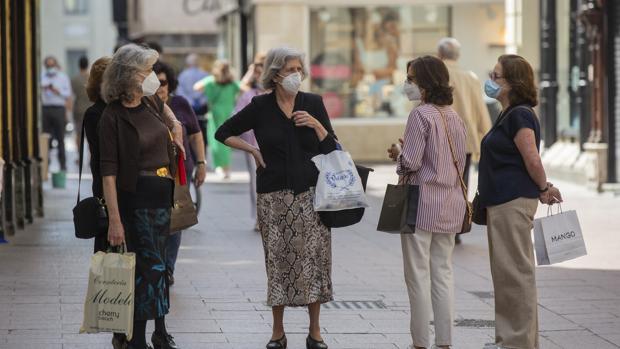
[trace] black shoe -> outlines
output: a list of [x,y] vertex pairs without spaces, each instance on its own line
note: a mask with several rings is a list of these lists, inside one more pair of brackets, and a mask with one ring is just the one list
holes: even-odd
[[460,235],[455,235],[455,244],[461,244],[461,240]]
[[317,341],[313,339],[309,334],[306,340],[306,349],[328,349],[328,347],[325,343],[324,341]]
[[116,335],[116,333],[113,337],[112,342],[113,349],[127,349],[129,344],[127,340],[126,339],[125,335]]
[[[126,348],[129,349],[139,349],[141,348],[134,347],[129,344],[128,344]],[[153,347],[147,344],[145,348],[144,346],[144,349],[153,349]]]
[[287,339],[285,333],[280,339],[276,340],[270,340],[266,346],[266,349],[286,349],[287,347]]
[[152,336],[151,341],[153,345],[154,349],[176,349],[178,348],[175,342],[174,341],[173,336],[167,333],[161,334],[156,331],[152,333]]

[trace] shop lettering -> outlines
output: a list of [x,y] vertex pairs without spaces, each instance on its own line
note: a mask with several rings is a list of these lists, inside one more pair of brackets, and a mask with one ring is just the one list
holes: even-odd
[[120,313],[118,312],[108,311],[102,310],[97,313],[98,317],[99,320],[110,321],[111,321],[114,319],[119,319],[120,315]]
[[186,14],[191,15],[197,15],[203,12],[220,12],[222,7],[219,0],[183,0],[183,9]]
[[133,296],[131,293],[124,297],[123,292],[119,292],[115,297],[107,297],[108,289],[101,289],[96,293],[91,301],[93,303],[103,304],[122,305],[132,305]]
[[574,231],[570,231],[568,232],[567,232],[552,236],[551,239],[552,242],[558,242],[562,240],[574,238],[576,237],[576,235]]

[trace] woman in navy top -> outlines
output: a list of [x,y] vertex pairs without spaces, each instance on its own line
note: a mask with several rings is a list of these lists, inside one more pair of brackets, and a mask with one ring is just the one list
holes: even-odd
[[528,349],[538,348],[538,325],[534,254],[531,236],[534,216],[539,201],[545,205],[563,201],[559,190],[548,182],[539,154],[540,142],[540,126],[538,118],[532,108],[538,104],[533,71],[529,63],[522,57],[515,55],[502,55],[485,84],[485,92],[489,97],[497,99],[502,104],[502,112],[488,134],[482,139],[478,186],[480,202],[487,210],[487,219],[490,261],[495,294],[496,346],[501,347]]

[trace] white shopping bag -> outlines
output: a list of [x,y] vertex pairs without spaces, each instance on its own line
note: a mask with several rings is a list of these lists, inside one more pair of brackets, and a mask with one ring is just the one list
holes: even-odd
[[337,211],[357,208],[368,207],[368,203],[365,194],[361,180],[354,163],[349,153],[341,150],[336,150],[326,155],[322,154],[313,157],[312,160],[320,172],[315,190],[314,205],[315,211]]
[[125,333],[128,339],[132,339],[134,308],[135,274],[135,253],[113,253],[97,252],[91,259],[88,290],[84,306],[84,316],[83,323],[80,329],[80,333],[91,333],[106,332]]
[[534,230],[535,248],[538,265],[547,265],[554,264],[573,259],[587,254],[586,248],[576,211],[567,211],[534,220]]

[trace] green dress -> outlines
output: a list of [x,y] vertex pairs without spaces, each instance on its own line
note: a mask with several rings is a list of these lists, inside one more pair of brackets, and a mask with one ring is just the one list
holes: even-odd
[[206,83],[204,88],[204,92],[207,98],[209,108],[207,129],[208,143],[212,153],[214,167],[226,167],[230,165],[230,148],[219,142],[215,138],[215,133],[220,126],[229,118],[230,118],[235,105],[237,96],[240,90],[239,82],[236,81],[223,85],[216,82],[213,76],[209,76],[205,78]]

